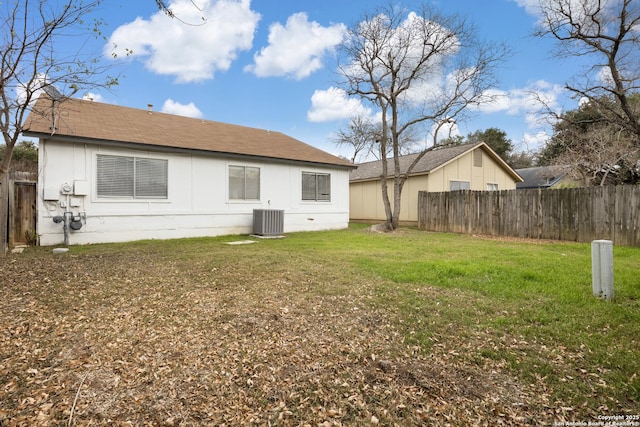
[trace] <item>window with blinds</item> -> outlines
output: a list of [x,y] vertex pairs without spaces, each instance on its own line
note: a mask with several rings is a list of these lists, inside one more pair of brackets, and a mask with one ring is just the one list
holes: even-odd
[[229,200],[260,200],[260,168],[256,167],[236,166],[229,166]]
[[168,161],[163,159],[157,159],[123,156],[106,155],[98,154],[97,159],[97,197],[102,198],[162,199],[166,199],[168,195]]
[[307,201],[331,201],[331,195],[330,174],[323,173],[302,172],[302,200]]

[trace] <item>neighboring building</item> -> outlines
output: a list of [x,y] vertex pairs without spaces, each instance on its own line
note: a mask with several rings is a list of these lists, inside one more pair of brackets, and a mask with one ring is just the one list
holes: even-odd
[[[66,235],[70,244],[76,244],[253,233],[253,209],[284,211],[283,232],[346,228],[349,221],[349,173],[354,167],[351,163],[278,132],[178,116],[143,110],[75,99],[57,102],[43,95],[38,100],[24,127],[26,136],[39,138],[39,158],[40,170],[37,193],[37,230],[41,245],[62,244]],[[63,224],[54,222],[69,217],[71,233],[63,233]]]
[[[488,190],[493,191],[515,189],[516,183],[522,181],[519,175],[511,168],[484,142],[436,149],[426,153],[413,170],[404,185],[401,202],[400,221],[406,224],[418,223],[418,191],[438,192],[460,190]],[[350,183],[350,218],[354,221],[386,221],[386,216],[382,199],[380,179],[382,172],[382,161],[375,161],[361,164],[351,172]],[[400,172],[405,172],[419,154],[400,157]],[[393,177],[391,175],[387,181],[391,202],[393,205]],[[393,174],[393,159],[388,159],[388,173]]]
[[570,175],[571,170],[569,166],[545,166],[541,167],[536,167],[516,169],[516,172],[522,177],[524,181],[517,184],[516,189],[541,188],[547,188],[567,186],[574,187],[580,186],[578,181],[572,178]]

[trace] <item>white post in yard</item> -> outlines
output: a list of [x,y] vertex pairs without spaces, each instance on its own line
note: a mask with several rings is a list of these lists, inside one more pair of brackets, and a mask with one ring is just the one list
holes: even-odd
[[598,297],[604,298],[610,301],[614,296],[613,254],[613,246],[612,241],[606,240],[594,240],[592,243],[592,276],[593,294]]

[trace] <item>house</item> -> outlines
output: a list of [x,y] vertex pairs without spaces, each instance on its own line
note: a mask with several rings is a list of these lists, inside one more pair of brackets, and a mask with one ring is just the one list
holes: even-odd
[[[435,149],[426,153],[415,166],[404,185],[401,202],[400,223],[416,224],[418,220],[418,191],[440,192],[459,190],[507,190],[516,188],[516,184],[523,179],[510,167],[484,142],[460,145]],[[375,161],[361,164],[350,174],[350,217],[352,221],[386,221],[386,216],[381,191],[380,178],[382,174],[382,161]],[[413,154],[400,157],[400,169],[403,174],[419,154]],[[390,175],[387,182],[390,198],[393,204],[393,159],[388,159],[388,171]]]
[[57,100],[41,95],[24,125],[24,136],[38,137],[40,170],[37,192],[37,231],[41,245],[79,244],[253,233],[254,212],[278,212],[283,232],[347,228],[349,219],[349,173],[354,167],[351,163],[278,132],[160,113],[151,109],[136,109],[77,99]]
[[570,166],[557,165],[553,166],[547,166],[516,169],[516,172],[523,178],[523,182],[518,183],[516,186],[517,189],[544,188],[548,188],[566,186],[580,186],[578,180],[573,179],[570,175],[571,170]]

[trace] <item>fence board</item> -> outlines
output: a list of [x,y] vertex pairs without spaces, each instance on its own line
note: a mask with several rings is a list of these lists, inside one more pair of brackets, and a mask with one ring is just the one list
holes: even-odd
[[581,188],[507,190],[491,192],[469,190],[437,193],[419,192],[418,225],[420,229],[431,231],[468,233],[585,242],[600,239],[612,240],[617,245],[640,246],[640,186],[613,186]]
[[9,247],[19,245],[33,243],[29,240],[28,235],[34,236],[36,225],[36,184],[33,182],[20,182],[11,180],[9,188],[9,216],[8,239]]

